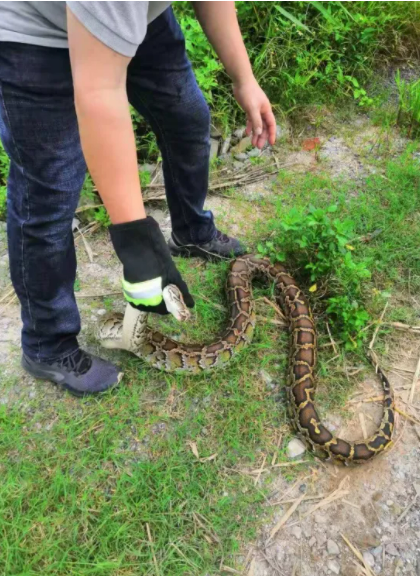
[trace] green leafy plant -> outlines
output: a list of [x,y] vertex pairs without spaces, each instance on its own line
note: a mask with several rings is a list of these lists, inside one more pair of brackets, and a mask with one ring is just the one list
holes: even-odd
[[398,90],[399,104],[399,108],[397,118],[397,123],[401,125],[407,125],[410,134],[418,135],[420,128],[420,79],[409,83],[401,78],[400,72],[398,69],[395,79]]
[[302,280],[312,283],[308,291],[315,293],[320,291],[318,284],[322,285],[322,294],[321,302],[326,312],[330,314],[332,322],[340,336],[351,347],[357,346],[364,339],[360,332],[369,320],[369,315],[363,306],[362,293],[363,282],[371,277],[367,259],[357,260],[353,257],[354,248],[351,243],[354,234],[354,222],[350,219],[341,219],[334,216],[340,208],[336,203],[325,208],[291,208],[286,214],[281,214],[281,208],[278,207],[279,218],[271,221],[270,226],[272,231],[269,240],[258,245],[259,252],[281,262],[286,261],[297,268]]
[[[419,18],[419,2],[348,2],[296,1],[270,2],[240,1],[235,3],[240,25],[255,74],[276,108],[290,113],[306,104],[334,102],[353,99],[359,106],[372,106],[372,99],[367,92],[366,85],[380,64],[417,54],[420,37]],[[178,2],[173,5],[185,35],[188,53],[191,60],[199,83],[222,125],[234,122],[238,109],[231,95],[230,81],[220,66],[214,62],[214,55],[203,33],[195,20],[190,3]]]

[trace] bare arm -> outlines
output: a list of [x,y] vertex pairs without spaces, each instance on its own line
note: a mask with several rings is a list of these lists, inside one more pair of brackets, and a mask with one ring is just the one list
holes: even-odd
[[135,140],[132,127],[126,90],[126,81],[127,67],[131,59],[115,52],[96,39],[77,19],[67,8],[67,18],[69,45],[75,96],[76,109],[83,152],[90,172],[109,214],[112,223],[116,224],[146,218],[141,192],[137,163]]
[[253,74],[250,62],[243,41],[236,15],[235,2],[231,1],[207,1],[203,2],[193,2],[194,9],[198,19],[205,33],[218,55],[233,82],[233,90],[236,99],[247,115],[247,133],[253,132],[252,142],[254,146],[262,147],[268,138],[270,144],[274,144],[276,129],[274,116],[268,99],[258,84]]

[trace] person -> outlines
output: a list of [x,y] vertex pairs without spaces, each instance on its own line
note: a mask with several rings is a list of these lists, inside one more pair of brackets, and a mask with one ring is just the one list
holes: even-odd
[[[185,41],[169,2],[51,2],[4,2],[0,2],[0,136],[10,160],[7,194],[7,228],[11,278],[22,308],[22,367],[33,376],[57,383],[76,395],[96,394],[117,385],[122,376],[114,365],[79,348],[80,318],[74,294],[76,263],[72,224],[87,166],[111,219],[110,234],[115,251],[123,266],[123,293],[132,306],[151,312],[167,313],[161,290],[170,282],[178,285],[188,306],[193,307],[193,300],[170,255],[220,257],[240,255],[244,250],[239,241],[217,230],[211,211],[204,210],[209,171],[209,109],[197,84],[185,50]],[[197,18],[233,82],[233,94],[247,115],[247,130],[254,146],[261,148],[266,142],[275,143],[275,121],[269,101],[253,75],[238,24],[234,2],[192,2]],[[152,125],[162,155],[165,186],[173,233],[167,245],[156,221],[145,213],[139,180],[135,142],[129,110],[129,103]]]

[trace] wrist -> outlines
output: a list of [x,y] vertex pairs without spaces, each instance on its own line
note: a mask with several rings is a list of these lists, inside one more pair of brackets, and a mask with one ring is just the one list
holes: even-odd
[[236,89],[242,88],[242,87],[256,82],[256,80],[253,73],[252,69],[247,72],[242,72],[238,74],[232,75],[231,76],[232,81],[233,85]]

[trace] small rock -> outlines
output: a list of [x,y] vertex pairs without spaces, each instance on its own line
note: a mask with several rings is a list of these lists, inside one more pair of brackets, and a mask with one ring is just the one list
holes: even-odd
[[309,546],[312,547],[316,544],[316,538],[313,536],[312,536],[309,541]]
[[324,546],[327,540],[327,536],[326,536],[325,532],[321,532],[316,535],[318,546],[320,547]]
[[252,145],[251,139],[248,135],[247,137],[241,139],[232,149],[232,153],[234,153],[234,154],[243,152]]
[[372,548],[372,553],[375,558],[382,558],[383,548],[383,546],[378,546],[373,549]]
[[393,543],[389,543],[386,547],[386,553],[391,556],[399,556],[399,553],[396,547]]
[[338,555],[340,552],[340,550],[337,544],[333,540],[329,539],[327,542],[327,550],[328,554],[333,555]]
[[222,135],[220,131],[217,127],[212,124],[211,125],[210,130],[210,134],[211,138],[220,138]]
[[370,567],[373,568],[375,564],[375,559],[372,553],[368,551],[364,551],[366,552],[363,552],[363,559],[366,564]]
[[218,154],[219,148],[219,140],[216,140],[212,138],[210,140],[210,159],[216,158]]
[[248,155],[245,153],[238,153],[236,154],[235,155],[235,159],[242,162],[248,159]]
[[30,391],[28,395],[29,399],[33,399],[36,398],[37,394],[36,391],[32,390],[33,391]]
[[233,164],[234,169],[236,170],[240,170],[242,169],[244,165],[243,162],[238,161],[234,161]]
[[325,524],[327,521],[327,517],[323,515],[320,513],[315,513],[314,515],[314,519],[317,524]]
[[248,157],[259,157],[261,154],[261,150],[258,148],[254,148],[249,152],[248,153]]
[[286,450],[288,458],[296,458],[300,456],[306,451],[306,447],[304,443],[299,439],[297,438],[293,438],[289,443]]
[[328,568],[332,573],[337,575],[340,574],[340,566],[338,562],[334,560],[330,560],[327,562],[327,566]]
[[240,140],[243,138],[245,131],[246,128],[244,127],[240,127],[233,132],[233,136],[236,140]]
[[361,548],[364,549],[370,548],[374,548],[380,545],[380,540],[372,534],[365,534],[356,540],[356,544]]
[[294,526],[291,531],[291,532],[296,539],[301,539],[302,533],[302,528],[298,526]]
[[101,316],[105,315],[107,311],[105,310],[107,309],[101,309],[97,310],[97,315]]
[[220,154],[223,155],[227,153],[229,149],[231,141],[231,134],[224,139],[224,140],[222,144]]

